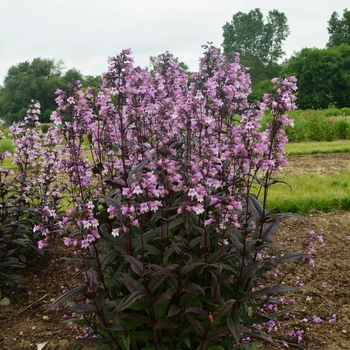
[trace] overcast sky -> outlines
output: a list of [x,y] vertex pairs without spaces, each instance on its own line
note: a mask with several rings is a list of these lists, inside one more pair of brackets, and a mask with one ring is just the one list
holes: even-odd
[[85,75],[99,75],[107,70],[107,58],[118,54],[123,49],[131,47],[136,64],[144,67],[149,65],[149,57],[169,51],[189,66],[191,70],[197,70],[199,58],[203,52],[201,45],[209,41],[218,47],[222,45],[222,25],[232,20],[232,15],[240,11],[246,13],[259,7],[266,18],[268,11],[275,9],[286,14],[291,33],[283,45],[287,58],[304,47],[324,48],[328,40],[327,23],[334,11],[342,15],[345,8],[350,8],[349,0],[172,0],[23,0],[0,0],[0,85],[10,67],[20,62],[30,61],[38,57],[59,60],[63,60],[67,69],[75,67]]

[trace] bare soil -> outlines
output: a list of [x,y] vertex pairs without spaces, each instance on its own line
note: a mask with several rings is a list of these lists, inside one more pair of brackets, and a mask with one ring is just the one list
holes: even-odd
[[[318,245],[315,257],[315,267],[302,266],[297,271],[283,270],[288,273],[285,279],[286,283],[295,283],[296,277],[304,281],[304,286],[286,296],[286,300],[295,299],[295,304],[285,306],[297,309],[288,319],[282,321],[287,325],[273,335],[277,340],[274,345],[265,345],[265,349],[282,349],[282,341],[288,341],[291,349],[323,349],[327,350],[350,349],[350,275],[348,271],[350,264],[350,212],[310,212],[305,216],[305,220],[286,219],[276,237],[289,250],[300,250],[305,236],[311,230],[323,235],[325,246]],[[25,349],[38,349],[37,344],[48,342],[43,350],[68,350],[72,348],[71,341],[80,334],[79,330],[70,329],[70,324],[63,321],[64,315],[69,315],[69,309],[63,308],[47,312],[47,306],[60,294],[60,287],[63,283],[59,266],[70,276],[72,272],[64,261],[53,261],[51,255],[44,258],[31,261],[26,269],[16,271],[26,292],[16,292],[10,295],[11,302],[10,306],[0,306],[0,349],[8,350]],[[291,156],[284,171],[288,173],[304,172],[331,175],[350,168],[350,153],[339,154],[302,156]],[[303,341],[298,345],[295,339],[287,338],[286,334],[296,326],[303,332]],[[322,323],[311,323],[313,315],[322,318]],[[337,314],[337,321],[333,324],[329,323],[330,315]],[[309,322],[300,322],[305,318]]]

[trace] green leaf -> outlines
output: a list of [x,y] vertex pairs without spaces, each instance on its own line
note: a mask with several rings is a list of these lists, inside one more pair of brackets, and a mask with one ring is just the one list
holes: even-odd
[[191,349],[191,339],[190,335],[187,334],[187,335],[182,338],[183,341],[187,347]]
[[156,348],[152,345],[147,345],[147,346],[142,348],[141,350],[156,350]]
[[122,337],[122,340],[124,347],[125,350],[130,350],[130,348],[131,338],[129,334],[127,337]]
[[168,307],[170,303],[170,299],[166,298],[167,299],[163,299],[155,308],[156,319],[159,319],[164,316],[165,313],[168,309]]
[[234,314],[232,317],[230,316],[227,317],[227,325],[236,342],[239,343],[241,338],[241,326],[240,321],[238,315]]
[[151,305],[148,305],[148,302],[144,302],[144,298],[143,300],[138,299],[140,300],[137,300],[131,305],[129,307],[130,310],[139,311],[148,311],[150,309]]

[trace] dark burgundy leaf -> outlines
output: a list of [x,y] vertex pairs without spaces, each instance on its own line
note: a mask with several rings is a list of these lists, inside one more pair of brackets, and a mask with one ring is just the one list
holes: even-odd
[[307,254],[300,252],[289,252],[291,253],[287,253],[280,257],[274,259],[276,263],[281,264],[279,263],[289,262],[293,262],[298,260],[301,258],[309,258],[311,257]]
[[131,264],[130,265],[130,266],[133,271],[139,276],[141,277],[145,274],[144,273],[142,262],[141,262],[132,256],[130,255],[124,255],[124,259]]
[[288,292],[296,289],[296,287],[289,286],[283,285],[276,285],[278,286],[269,287],[253,292],[249,294],[240,296],[238,299],[240,301],[258,298],[259,297],[266,296],[274,294],[280,294]]
[[180,272],[180,276],[183,276],[190,272],[195,268],[198,266],[200,266],[207,265],[203,262],[194,262],[187,264],[181,268]]
[[134,321],[138,323],[144,324],[148,324],[150,326],[154,325],[153,324],[152,320],[150,318],[143,315],[138,314],[134,313],[122,313],[124,314],[120,317],[123,318],[128,319],[132,321]]
[[188,309],[184,312],[187,313],[193,313],[201,315],[206,318],[208,318],[209,314],[208,311],[205,310],[198,307],[192,307]]
[[155,330],[171,328],[176,328],[180,325],[173,320],[169,318],[164,318],[159,320],[155,323],[155,324],[153,328]]
[[148,294],[148,292],[146,289],[143,289],[136,291],[125,298],[118,303],[116,312],[119,312],[127,308],[135,302],[135,301]]
[[188,313],[187,312],[186,316],[188,320],[191,324],[198,335],[199,335],[203,340],[205,336],[205,332],[203,327],[199,321],[191,315]]
[[66,292],[55,300],[48,308],[47,310],[50,310],[57,307],[62,304],[68,301],[73,299],[78,296],[83,295],[85,295],[88,291],[88,286],[84,285],[86,286],[81,286],[74,289]]
[[175,305],[176,304],[171,304],[169,308],[168,314],[168,318],[169,317],[179,314],[181,312],[181,308]]
[[217,329],[207,337],[206,336],[205,341],[209,341],[208,342],[216,339],[220,339],[220,338],[228,335],[231,333],[229,328],[227,327],[229,326],[224,326]]
[[189,283],[186,283],[183,287],[184,290],[188,292],[199,291],[204,295],[205,294],[203,288],[197,284],[191,282],[187,282]]
[[131,293],[132,293],[143,288],[142,284],[128,275],[124,273],[123,273],[121,278],[120,279],[125,285]]
[[171,300],[171,296],[167,293],[164,292],[157,296],[154,302],[154,306],[158,305],[160,303],[164,300],[167,299]]

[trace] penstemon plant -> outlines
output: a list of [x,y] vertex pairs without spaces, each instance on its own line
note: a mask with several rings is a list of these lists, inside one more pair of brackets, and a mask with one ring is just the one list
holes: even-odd
[[[264,95],[263,102],[248,103],[250,80],[247,70],[239,64],[239,55],[221,56],[216,48],[207,44],[197,72],[188,77],[168,53],[158,56],[153,73],[134,66],[130,50],[125,50],[118,56],[109,59],[108,71],[103,76],[103,84],[98,88],[88,88],[83,94],[79,81],[71,83],[68,93],[57,89],[58,108],[51,116],[57,127],[50,131],[58,139],[61,146],[58,167],[67,176],[68,210],[54,225],[63,229],[65,245],[79,248],[81,258],[67,260],[80,268],[76,278],[49,308],[54,308],[69,301],[73,313],[79,317],[69,320],[89,329],[83,337],[79,338],[75,347],[90,346],[99,349],[209,349],[213,350],[238,348],[245,349],[248,337],[250,349],[259,348],[262,340],[273,341],[258,325],[277,318],[281,313],[260,313],[261,306],[269,296],[286,292],[293,288],[283,285],[272,285],[258,288],[260,276],[285,262],[296,261],[304,257],[303,253],[289,252],[280,257],[263,256],[266,249],[281,247],[272,241],[283,217],[297,215],[266,209],[266,201],[273,174],[285,165],[284,146],[287,140],[283,129],[293,123],[284,112],[295,108],[296,78],[273,79],[276,86],[276,95]],[[270,109],[274,120],[262,133],[259,122],[266,108]]]
[[[11,126],[9,135],[12,137],[15,148],[13,156],[13,162],[17,167],[16,172],[3,166],[4,159],[13,155],[6,151],[0,154],[0,215],[1,219],[0,230],[0,290],[20,288],[16,275],[8,273],[14,268],[24,267],[28,257],[35,255],[43,255],[44,242],[50,240],[50,246],[54,247],[55,243],[52,239],[56,235],[60,236],[62,229],[57,227],[55,232],[56,212],[60,190],[56,189],[58,184],[56,163],[58,154],[56,149],[57,137],[51,137],[49,132],[45,136],[39,129],[40,102],[32,100],[23,122]],[[40,241],[41,235],[48,236]]]

